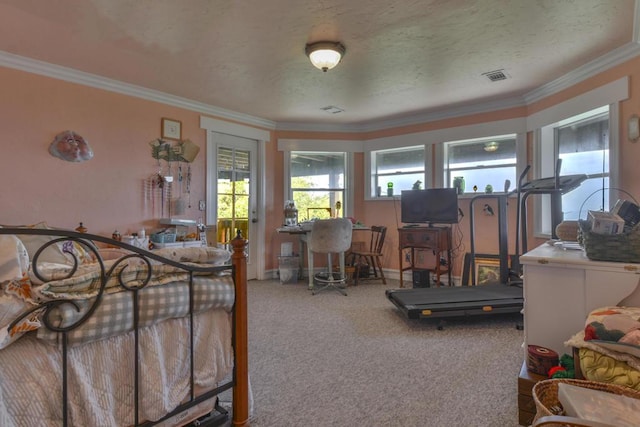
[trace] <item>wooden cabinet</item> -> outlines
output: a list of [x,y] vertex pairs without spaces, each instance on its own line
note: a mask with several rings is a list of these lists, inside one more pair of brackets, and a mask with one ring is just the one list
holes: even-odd
[[[415,256],[416,249],[432,249],[436,254],[435,268],[431,269],[436,275],[436,284],[440,285],[440,278],[442,274],[446,272],[448,276],[448,284],[452,285],[451,274],[451,227],[404,227],[398,229],[399,241],[400,287],[403,287],[403,271],[412,271],[415,267]],[[446,264],[441,263],[442,255],[446,255]],[[403,267],[405,259],[410,263],[407,267]]]
[[585,321],[589,313],[596,308],[611,305],[640,305],[640,292],[638,288],[640,277],[640,264],[593,261],[589,260],[582,250],[565,250],[545,244],[519,257],[524,270],[524,326],[525,338],[524,355],[526,361],[528,345],[536,345],[552,349],[560,355],[572,352],[563,345],[570,337],[584,328]]

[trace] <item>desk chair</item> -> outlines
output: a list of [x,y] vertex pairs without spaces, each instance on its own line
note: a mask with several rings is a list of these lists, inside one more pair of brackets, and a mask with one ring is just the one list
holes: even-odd
[[369,268],[369,272],[373,271],[373,278],[382,280],[383,284],[386,284],[386,279],[383,272],[381,262],[383,244],[386,236],[387,227],[383,226],[371,226],[371,240],[368,250],[361,251],[359,250],[352,251],[349,255],[350,260],[350,264],[356,266],[354,285],[357,285],[359,280],[361,267],[366,264]]
[[[336,219],[318,220],[313,222],[311,232],[308,238],[308,261],[309,275],[313,274],[314,269],[313,256],[314,253],[320,253],[327,254],[327,270],[314,275],[312,294],[331,288],[335,289],[346,296],[347,294],[344,288],[346,285],[345,264],[345,252],[351,247],[352,233],[352,222],[346,218],[340,218]],[[338,254],[340,269],[338,273],[333,272],[332,258],[334,254]]]

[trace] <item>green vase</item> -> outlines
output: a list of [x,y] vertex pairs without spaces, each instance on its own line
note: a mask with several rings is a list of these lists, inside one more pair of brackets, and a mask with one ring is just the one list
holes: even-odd
[[465,190],[465,182],[464,177],[458,176],[459,177],[454,177],[453,184],[454,188],[457,190],[457,194],[463,194]]

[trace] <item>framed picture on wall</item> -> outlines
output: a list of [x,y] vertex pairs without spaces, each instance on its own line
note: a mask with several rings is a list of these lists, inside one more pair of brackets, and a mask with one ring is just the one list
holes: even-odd
[[181,140],[182,138],[181,125],[181,121],[176,120],[167,118],[162,118],[161,123],[161,138],[164,139]]

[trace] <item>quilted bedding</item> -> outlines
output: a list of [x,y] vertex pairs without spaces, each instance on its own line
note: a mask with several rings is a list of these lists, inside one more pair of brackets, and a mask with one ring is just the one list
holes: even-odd
[[[25,228],[0,228],[0,385],[0,426],[60,426],[63,418],[62,391],[63,348],[67,349],[68,409],[68,425],[127,426],[135,424],[135,367],[140,366],[139,421],[160,419],[190,397],[191,366],[194,370],[193,385],[199,392],[229,386],[234,362],[234,351],[232,345],[235,286],[229,251],[208,247],[169,249],[149,252],[124,246],[116,249],[116,259],[103,258],[89,238],[99,241],[102,237],[55,230],[32,230]],[[67,346],[61,345],[63,335],[50,329],[67,328]],[[193,328],[194,364],[190,356],[190,333]],[[138,331],[139,358],[136,363],[135,327]],[[65,236],[57,240],[51,236]]]
[[586,320],[584,330],[577,333],[568,340],[565,345],[578,349],[580,368],[585,378],[589,380],[616,384],[634,388],[640,391],[640,308],[632,307],[609,306],[596,309],[592,311]]
[[[133,330],[134,326],[133,312],[134,296],[132,292],[124,291],[105,295],[95,311],[83,324],[68,333],[68,345],[77,345],[113,336]],[[162,286],[151,286],[139,290],[139,327],[146,327],[163,320],[187,316],[189,312],[189,285],[185,282],[171,282]],[[233,283],[229,275],[221,276],[194,277],[193,290],[193,311],[197,313],[212,308],[220,308],[230,312],[234,302],[234,292]],[[76,301],[81,310],[76,310],[72,304],[64,304],[52,310],[51,318],[55,326],[65,327],[75,322],[83,316],[91,306],[95,299],[93,297]],[[46,328],[39,328],[37,332],[39,338],[54,342],[58,341],[61,335]]]
[[[70,394],[69,425],[82,426],[124,426],[133,424],[133,333],[112,337],[69,349],[69,388]],[[0,415],[0,426],[59,426],[62,417],[60,400],[61,380],[60,366],[61,354],[57,346],[52,346],[29,334],[0,351]],[[144,367],[141,394],[141,419],[157,420],[178,405],[189,394],[189,375],[188,338],[189,321],[187,317],[163,321],[140,331],[141,363]],[[231,343],[231,314],[223,309],[214,309],[198,314],[194,323],[196,385],[206,388],[212,388],[232,371],[233,353]],[[82,396],[95,395],[95,399],[87,400]]]

